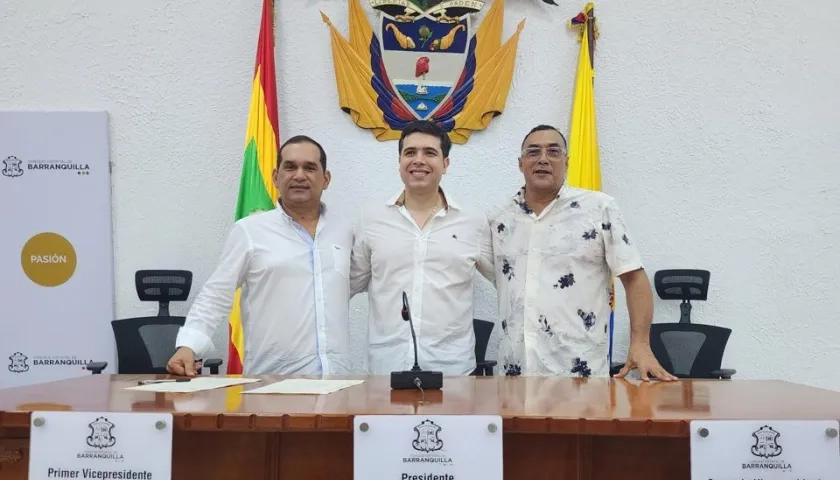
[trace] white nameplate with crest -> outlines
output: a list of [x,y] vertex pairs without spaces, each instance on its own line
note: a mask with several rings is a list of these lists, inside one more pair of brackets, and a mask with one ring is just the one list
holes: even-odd
[[497,415],[361,415],[354,418],[354,478],[358,480],[379,479],[410,480],[464,480],[468,479],[503,480],[503,457],[502,418]]
[[691,480],[735,480],[750,479],[773,480],[831,480],[840,478],[840,422],[835,420],[819,421],[763,420],[703,420],[690,423],[691,471]]
[[30,443],[29,480],[80,479],[111,480],[171,480],[172,461],[173,415],[164,413],[67,412],[63,411],[31,412],[30,427]]

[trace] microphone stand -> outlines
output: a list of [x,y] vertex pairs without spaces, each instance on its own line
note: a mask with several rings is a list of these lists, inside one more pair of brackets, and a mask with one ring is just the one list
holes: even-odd
[[417,340],[412,318],[410,311],[407,295],[404,291],[402,294],[403,307],[401,312],[403,320],[409,322],[413,345],[414,353],[414,364],[411,370],[403,371],[391,371],[391,389],[404,390],[418,388],[422,394],[424,389],[429,390],[437,390],[442,388],[442,372],[424,370],[419,366]]

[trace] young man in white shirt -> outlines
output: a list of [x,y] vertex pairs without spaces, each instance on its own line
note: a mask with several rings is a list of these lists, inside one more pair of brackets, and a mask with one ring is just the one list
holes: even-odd
[[237,287],[242,287],[241,305],[244,336],[243,373],[253,375],[267,374],[342,375],[351,374],[348,325],[350,256],[352,247],[352,225],[329,211],[321,201],[322,192],[329,186],[330,174],[326,168],[326,153],[317,142],[306,136],[296,136],[281,145],[272,179],[280,194],[276,209],[242,218],[234,224],[223,250],[219,264],[195,300],[177,337],[177,350],[166,367],[173,374],[193,376],[195,356],[208,354],[213,348],[212,335],[229,317]]
[[524,175],[525,184],[512,200],[490,216],[496,262],[497,289],[502,330],[501,361],[506,375],[609,376],[608,350],[611,284],[614,277],[619,277],[625,288],[631,328],[630,349],[625,367],[617,376],[622,377],[636,367],[642,379],[648,380],[648,374],[667,381],[676,379],[662,368],[651,352],[649,334],[653,311],[652,292],[638,252],[629,234],[619,207],[613,198],[601,192],[570,187],[565,182],[568,163],[566,138],[554,127],[541,125],[531,130],[522,143],[519,166]]
[[449,166],[450,139],[442,129],[432,122],[416,121],[404,127],[399,144],[399,172],[405,188],[387,201],[364,210],[356,226],[351,271],[351,289],[353,293],[369,291],[368,368],[371,375],[387,375],[394,371],[410,370],[415,363],[410,326],[401,316],[403,291],[407,294],[418,343],[419,366],[424,369],[441,371],[446,375],[468,375],[476,368],[474,351],[475,343],[473,328],[474,275],[477,270],[493,283],[492,241],[486,216],[460,205],[440,187],[441,178]]

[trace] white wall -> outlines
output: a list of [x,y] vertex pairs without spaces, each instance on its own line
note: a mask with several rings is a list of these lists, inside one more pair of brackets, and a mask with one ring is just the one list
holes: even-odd
[[[781,0],[606,2],[596,3],[602,32],[596,56],[598,108],[604,187],[624,208],[650,272],[665,268],[704,268],[712,271],[710,301],[694,305],[694,319],[735,329],[724,361],[744,378],[781,378],[840,390],[840,325],[835,282],[840,256],[832,247],[840,230],[840,179],[838,126],[840,67],[836,60],[838,3],[825,0],[810,2],[805,9]],[[198,0],[117,2],[102,0],[3,0],[0,4],[0,104],[4,108],[102,108],[111,112],[117,304],[119,317],[155,311],[155,306],[138,304],[132,273],[141,268],[185,268],[195,271],[193,298],[213,267],[232,219],[242,154],[261,1]],[[362,201],[383,199],[398,187],[396,143],[378,143],[338,109],[328,30],[318,15],[321,9],[347,35],[346,0],[287,0],[278,2],[277,55],[281,136],[308,133],[324,143],[335,180],[325,197],[334,207],[349,210]],[[563,23],[585,6],[583,0],[552,7],[535,0],[508,0],[505,30],[509,36],[519,19],[528,17],[520,42],[520,57],[506,112],[464,146],[455,147],[444,186],[461,201],[488,208],[513,194],[521,182],[515,159],[520,138],[536,123],[552,123],[567,129],[578,44]],[[477,317],[494,316],[493,294],[485,282],[478,293]],[[626,310],[619,290],[617,351],[627,350]],[[677,304],[656,300],[656,321],[676,321]],[[353,320],[364,318],[364,299],[354,301]],[[226,350],[226,327],[216,338],[221,356]],[[184,313],[189,305],[174,305],[173,312]]]

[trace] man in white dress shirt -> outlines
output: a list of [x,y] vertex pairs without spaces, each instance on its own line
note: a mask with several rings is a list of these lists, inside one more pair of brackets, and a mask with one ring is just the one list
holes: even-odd
[[245,217],[235,223],[224,246],[219,264],[195,300],[177,337],[176,352],[166,367],[173,374],[195,376],[194,359],[213,351],[212,335],[229,318],[236,289],[242,287],[241,305],[244,336],[243,373],[254,375],[264,374],[339,375],[350,374],[348,317],[350,256],[352,247],[352,225],[329,211],[321,201],[322,192],[330,183],[330,174],[326,169],[326,154],[318,143],[305,135],[288,139],[279,150],[277,167],[273,173],[273,181],[281,196],[276,209]]
[[450,139],[442,129],[432,122],[418,121],[404,127],[399,144],[399,172],[405,188],[386,202],[364,210],[357,224],[351,271],[351,289],[353,293],[369,291],[368,354],[368,371],[374,375],[387,375],[394,371],[410,370],[414,362],[410,325],[401,318],[402,293],[406,292],[417,336],[419,364],[422,369],[442,371],[446,375],[469,375],[476,367],[474,351],[475,343],[473,328],[474,279],[476,270],[493,282],[492,242],[486,215],[461,206],[440,187],[441,178],[449,166]]
[[568,162],[566,138],[553,126],[540,125],[529,132],[522,144],[519,166],[524,175],[525,184],[511,201],[489,216],[496,257],[497,288],[502,329],[501,362],[507,375],[609,376],[608,342],[612,278],[619,277],[625,289],[631,329],[630,349],[625,367],[617,376],[622,377],[636,367],[642,379],[648,380],[650,374],[661,380],[676,380],[661,367],[651,352],[649,338],[653,309],[652,292],[640,257],[615,200],[604,193],[571,187],[565,183]]

